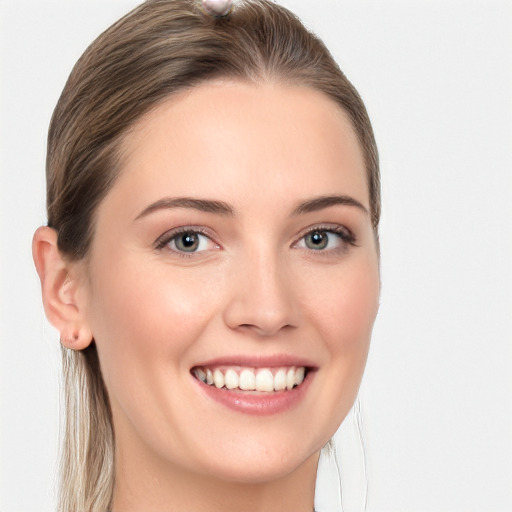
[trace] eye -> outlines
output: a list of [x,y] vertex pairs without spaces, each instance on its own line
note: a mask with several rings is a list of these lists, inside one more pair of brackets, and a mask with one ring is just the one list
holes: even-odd
[[324,249],[328,247],[330,241],[332,242],[329,238],[333,238],[333,234],[329,233],[325,231],[315,231],[307,234],[304,238],[305,245],[310,249],[316,250],[320,250]]
[[197,230],[188,228],[186,229],[176,230],[166,233],[157,241],[155,245],[157,249],[167,248],[177,253],[184,255],[196,253],[219,247],[206,235]]
[[205,250],[208,245],[208,238],[196,232],[184,232],[186,233],[181,233],[173,237],[170,242],[174,245],[174,249],[184,252],[197,252],[201,250]]
[[353,245],[355,244],[355,238],[348,230],[340,226],[334,227],[319,227],[309,230],[298,242],[296,246],[300,248],[303,248],[315,251],[334,251],[338,249],[344,249],[348,244]]

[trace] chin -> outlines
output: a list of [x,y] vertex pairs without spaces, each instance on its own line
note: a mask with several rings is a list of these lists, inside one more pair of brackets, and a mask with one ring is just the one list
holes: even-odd
[[277,460],[277,458],[265,458],[255,463],[251,463],[247,462],[242,464],[238,461],[234,464],[218,466],[209,470],[207,474],[215,474],[217,478],[235,484],[256,485],[279,481],[298,471],[302,466],[312,464],[316,467],[318,461],[319,451],[309,455],[306,459],[300,457]]
[[243,440],[233,441],[233,446],[225,446],[215,453],[209,452],[207,461],[203,459],[203,471],[205,475],[212,475],[221,480],[235,484],[262,484],[283,479],[305,466],[316,468],[320,451],[329,438],[308,447],[306,440],[296,439],[291,444],[289,436],[284,438],[282,436],[269,434],[268,436],[273,442],[252,436]]

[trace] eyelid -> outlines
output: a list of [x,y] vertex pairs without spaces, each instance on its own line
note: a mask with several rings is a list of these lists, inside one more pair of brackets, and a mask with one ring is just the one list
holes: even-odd
[[[343,242],[353,246],[357,246],[356,242],[356,238],[352,231],[345,226],[340,224],[324,223],[319,224],[315,224],[303,229],[298,235],[295,241],[292,245],[292,247],[295,246],[309,234],[316,231],[322,231],[339,235]],[[320,252],[329,252],[327,251],[317,251]]]
[[[173,238],[181,234],[188,233],[195,233],[207,237],[218,249],[220,246],[215,240],[211,231],[202,226],[186,225],[170,229],[165,232],[156,239],[153,245],[156,250],[161,250],[165,248]],[[171,251],[182,256],[189,257],[197,252],[185,253],[185,252],[169,249]],[[205,251],[198,251],[201,252]]]
[[[357,247],[356,238],[350,229],[343,225],[331,223],[322,223],[320,224],[314,224],[303,229],[297,236],[291,247],[294,247],[309,234],[316,231],[323,231],[339,235],[343,243]],[[169,230],[165,232],[156,239],[153,245],[156,250],[161,250],[165,248],[173,238],[183,233],[197,233],[206,237],[219,249],[220,245],[215,239],[215,237],[210,230],[202,226],[188,225],[184,225]],[[171,249],[169,250],[181,256],[189,257],[198,252],[188,253]],[[328,251],[317,251],[320,252],[330,252]]]

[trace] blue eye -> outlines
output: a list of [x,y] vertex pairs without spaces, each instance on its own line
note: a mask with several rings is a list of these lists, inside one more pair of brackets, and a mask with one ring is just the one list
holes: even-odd
[[304,238],[305,245],[310,249],[317,250],[321,250],[326,248],[329,244],[329,235],[333,235],[325,231],[314,231],[307,234]]
[[172,251],[183,254],[191,254],[208,250],[215,246],[213,242],[208,236],[201,233],[196,230],[189,229],[177,231],[165,234],[157,243],[155,248],[159,249],[168,248]]
[[181,233],[171,239],[171,243],[173,243],[176,249],[183,252],[196,252],[200,248],[201,242],[201,235],[195,232],[188,232],[184,233]]
[[345,248],[349,244],[354,244],[355,239],[349,231],[341,227],[331,228],[317,228],[313,229],[304,235],[298,242],[297,246],[315,251],[327,251]]

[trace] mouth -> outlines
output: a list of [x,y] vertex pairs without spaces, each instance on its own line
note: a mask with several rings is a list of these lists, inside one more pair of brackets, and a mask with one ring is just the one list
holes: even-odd
[[310,370],[306,366],[299,366],[263,367],[258,368],[239,366],[197,366],[191,369],[192,375],[198,380],[206,385],[214,388],[237,392],[254,392],[271,393],[291,391],[297,387],[301,386]]
[[305,401],[319,368],[312,365],[309,361],[292,356],[276,354],[272,356],[260,356],[254,357],[242,355],[203,362],[191,368],[190,373],[192,378],[197,384],[196,388],[202,397],[217,403],[239,413],[259,415],[267,415],[283,413],[298,406]]

